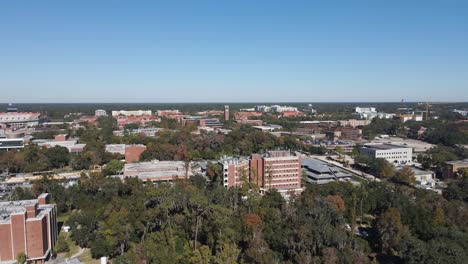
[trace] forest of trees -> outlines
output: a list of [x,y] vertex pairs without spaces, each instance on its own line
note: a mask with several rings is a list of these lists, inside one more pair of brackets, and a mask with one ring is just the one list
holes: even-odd
[[[124,182],[97,173],[83,174],[78,184],[66,189],[56,181],[45,177],[34,184],[31,192],[16,188],[14,198],[19,199],[31,197],[43,192],[50,192],[60,212],[71,215],[65,224],[71,225],[71,237],[78,246],[90,248],[93,257],[109,256],[117,263],[242,263],[371,263],[373,258],[394,263],[464,263],[467,257],[468,237],[467,231],[468,209],[466,198],[466,177],[441,196],[431,192],[383,182],[370,182],[357,186],[347,183],[331,183],[323,186],[309,185],[301,195],[291,197],[288,202],[276,191],[267,192],[263,197],[258,194],[255,186],[246,182],[242,188],[225,189],[214,176],[207,182],[202,176],[195,176],[188,181],[180,180],[173,185],[144,183],[136,179],[129,179]],[[367,223],[366,237],[346,229],[347,224],[356,229],[358,223]]]

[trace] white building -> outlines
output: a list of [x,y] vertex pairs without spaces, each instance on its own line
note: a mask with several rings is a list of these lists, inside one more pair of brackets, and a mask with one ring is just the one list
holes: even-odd
[[373,158],[380,158],[385,159],[391,163],[398,164],[408,164],[412,162],[412,148],[407,147],[388,144],[368,144],[361,147],[360,152],[361,155],[366,156]]
[[37,126],[39,123],[39,119],[40,113],[36,112],[2,112],[4,113],[0,113],[0,126],[7,126],[19,128],[22,127],[30,127]]
[[121,110],[117,111],[112,111],[112,116],[117,116],[121,115],[126,116],[139,116],[148,115],[152,115],[152,111],[150,110],[133,110],[129,111],[125,110]]
[[355,110],[356,113],[361,114],[372,112],[376,112],[376,108],[374,107],[356,107]]
[[118,154],[125,155],[126,144],[106,144],[105,147],[105,151],[114,154]]
[[117,176],[121,178],[128,177],[136,177],[143,181],[149,180],[155,183],[158,182],[170,182],[177,178],[181,179],[188,178],[194,175],[194,172],[191,168],[191,164],[187,164],[183,161],[160,161],[154,160],[156,161],[125,164],[124,169],[124,175]]
[[107,112],[105,110],[99,109],[97,110],[95,110],[95,116],[98,117],[103,116],[107,116]]

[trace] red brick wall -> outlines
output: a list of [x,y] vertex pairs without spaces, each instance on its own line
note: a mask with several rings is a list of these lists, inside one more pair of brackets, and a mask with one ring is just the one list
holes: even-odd
[[45,254],[44,246],[44,237],[45,233],[43,229],[44,223],[46,221],[45,217],[41,217],[43,218],[37,220],[31,221],[27,221],[26,225],[27,229],[27,254],[28,258],[36,258],[41,257]]
[[24,214],[18,215],[12,215],[10,216],[12,228],[13,240],[12,238],[13,244],[13,255],[15,256],[22,252],[26,253],[25,242],[25,225],[26,211]]
[[15,258],[16,257],[12,255],[12,252],[11,229],[10,224],[0,224],[0,260],[5,261],[10,260],[14,260]]

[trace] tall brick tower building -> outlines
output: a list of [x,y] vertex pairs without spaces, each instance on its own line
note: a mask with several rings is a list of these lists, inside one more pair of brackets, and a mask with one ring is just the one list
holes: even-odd
[[49,195],[45,193],[40,195],[37,199],[7,202],[0,202],[0,263],[14,261],[19,253],[25,253],[29,263],[43,263],[49,256],[57,240],[58,230],[56,215],[56,205],[47,203]]

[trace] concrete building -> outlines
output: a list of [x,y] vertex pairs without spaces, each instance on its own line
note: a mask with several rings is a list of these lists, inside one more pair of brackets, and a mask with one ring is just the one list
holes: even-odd
[[249,180],[250,168],[250,163],[249,159],[236,158],[228,157],[224,157],[218,162],[222,165],[223,177],[223,183],[224,187],[228,188],[233,187],[240,187],[243,182],[243,177],[245,177],[247,181]]
[[78,153],[83,151],[86,144],[79,144],[77,138],[74,138],[70,139],[67,134],[60,134],[55,136],[54,140],[46,139],[36,139],[31,142],[41,147],[52,148],[56,146],[59,146],[67,148],[70,153]]
[[176,115],[182,115],[182,114],[179,110],[175,109],[171,110],[158,110],[157,113],[158,116],[163,117],[171,116]]
[[98,117],[103,116],[107,116],[107,112],[105,110],[99,109],[97,110],[95,110],[95,116]]
[[21,138],[15,139],[0,138],[0,150],[4,150],[19,149],[24,148],[24,139]]
[[302,161],[302,167],[304,171],[307,176],[306,181],[310,183],[317,184],[324,184],[342,179],[348,179],[352,177],[350,173],[342,170],[338,168],[323,161],[317,159],[311,158],[304,158]]
[[118,154],[125,155],[125,152],[126,144],[106,144],[105,147],[105,151],[114,154]]
[[354,140],[356,141],[361,139],[362,135],[362,130],[357,128],[347,127],[339,127],[328,130],[326,133],[330,140],[331,140],[335,141],[340,139],[349,140]]
[[260,126],[253,126],[254,129],[259,130],[265,132],[271,132],[273,131],[282,129],[282,126],[278,125],[264,125]]
[[36,112],[3,112],[1,113],[0,114],[0,127],[8,127],[15,128],[30,127],[37,126],[39,123],[39,119],[40,113]]
[[28,263],[44,263],[50,255],[52,250],[56,243],[58,231],[56,215],[57,215],[56,204],[47,204],[48,194],[41,194],[38,199],[7,202],[0,202],[0,262],[15,262],[16,256],[21,253],[25,253],[27,257]]
[[457,174],[459,169],[468,169],[468,159],[464,159],[464,160],[453,161],[449,161],[445,163],[446,165],[443,174],[444,178],[452,178],[458,176],[458,174]]
[[190,163],[188,167],[187,167],[185,162],[181,161],[153,161],[149,162],[145,162],[125,164],[124,169],[124,175],[117,176],[121,178],[128,177],[137,177],[143,181],[149,180],[155,183],[160,182],[170,182],[177,178],[184,179],[193,176],[193,172],[190,168]]
[[396,114],[395,119],[399,120],[404,123],[404,122],[411,121],[423,121],[423,116],[422,114],[410,113],[408,114],[403,114],[397,115]]
[[229,105],[225,105],[224,108],[224,119],[225,121],[229,121],[230,115],[229,109]]
[[129,111],[125,110],[120,110],[118,111],[112,111],[112,116],[139,116],[148,115],[152,115],[152,111],[150,110],[133,110]]
[[365,120],[367,119],[362,120],[354,119],[350,119],[346,120],[341,120],[339,121],[339,125],[345,127],[351,127],[366,126],[370,124],[372,122],[369,120]]
[[412,162],[412,148],[407,147],[388,144],[368,144],[363,146],[360,150],[360,154],[366,156],[373,158],[380,158],[385,159],[391,163],[398,164],[408,164]]
[[202,116],[190,116],[182,119],[182,126],[186,126],[192,124],[197,126],[208,127],[219,128],[223,127],[223,123],[221,122],[220,122],[219,118],[209,118]]
[[259,187],[261,192],[271,189],[276,189],[285,196],[290,192],[299,193],[302,191],[301,182],[302,171],[301,170],[301,158],[287,151],[271,151],[263,155],[254,154],[248,159],[227,158],[221,159],[219,163],[222,165],[224,180],[224,185],[226,188],[237,187],[241,185],[244,177],[250,182],[255,184]]
[[456,113],[462,115],[463,117],[467,117],[468,115],[468,110],[459,110],[455,109],[451,111],[454,113]]

